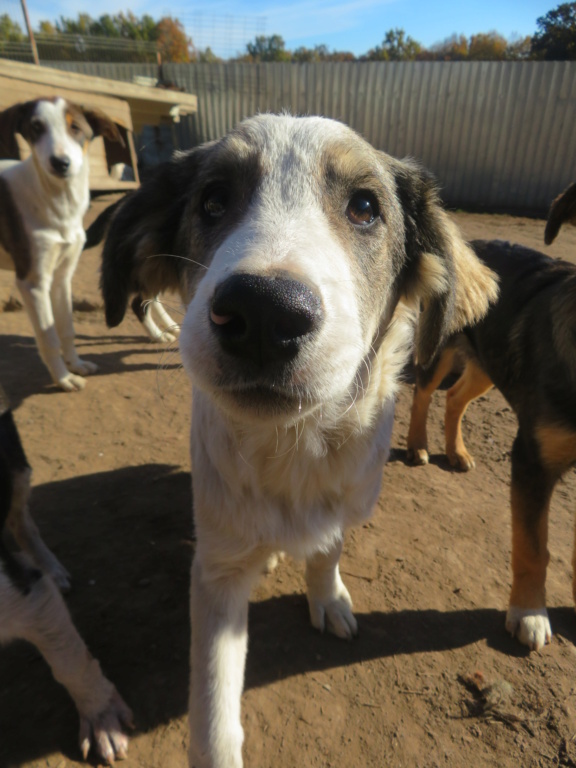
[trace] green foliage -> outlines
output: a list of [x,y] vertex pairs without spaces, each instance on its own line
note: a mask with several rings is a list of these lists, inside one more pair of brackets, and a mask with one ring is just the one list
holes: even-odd
[[207,64],[221,63],[224,61],[215,54],[209,46],[203,50],[196,50],[194,57],[194,61],[201,63],[209,63]]
[[401,61],[416,60],[423,50],[422,46],[416,41],[405,33],[405,30],[396,28],[398,29],[391,29],[387,32],[381,45],[369,50],[367,54],[361,59],[372,61]]
[[313,48],[300,47],[292,51],[291,60],[296,63],[315,63],[326,62],[349,61],[355,61],[356,57],[351,52],[341,51],[330,51],[325,44],[317,45]]
[[544,16],[537,19],[538,32],[532,38],[531,51],[534,57],[546,60],[576,60],[576,2],[560,4],[557,8],[550,11]]
[[131,12],[121,13],[114,15],[105,14],[94,20],[88,13],[80,13],[77,19],[73,19],[62,17],[55,23],[56,30],[61,33],[100,36],[116,39],[124,39],[149,42],[155,42],[158,38],[158,24],[150,15],[143,15],[140,19]]
[[283,39],[280,35],[276,34],[268,37],[263,35],[256,36],[254,42],[246,44],[249,59],[254,62],[284,62],[292,60],[290,52],[285,49],[285,43]]
[[530,45],[531,37],[506,39],[495,31],[480,33],[467,38],[463,35],[454,35],[433,46],[418,58],[446,61],[491,61],[514,60],[525,60],[531,57]]
[[0,17],[0,41],[5,42],[21,42],[27,39],[26,38],[18,24],[12,20],[8,14],[2,14]]

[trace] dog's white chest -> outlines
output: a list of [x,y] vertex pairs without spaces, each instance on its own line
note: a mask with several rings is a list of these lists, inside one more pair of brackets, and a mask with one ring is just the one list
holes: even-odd
[[195,392],[191,442],[197,527],[219,533],[243,548],[251,549],[263,546],[286,551],[297,557],[303,557],[323,546],[329,547],[345,527],[359,522],[369,515],[379,492],[382,469],[387,459],[394,411],[393,399],[386,403],[378,424],[365,435],[351,435],[347,442],[322,444],[318,435],[306,435],[306,428],[243,430],[233,435],[227,421],[200,392]]

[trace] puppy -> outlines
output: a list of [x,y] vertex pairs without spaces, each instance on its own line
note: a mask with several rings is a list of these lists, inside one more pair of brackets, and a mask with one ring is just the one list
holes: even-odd
[[0,268],[15,270],[17,286],[33,326],[39,353],[55,384],[65,391],[77,391],[85,386],[85,376],[98,370],[94,363],[80,359],[74,347],[71,282],[85,239],[83,218],[89,204],[89,175],[88,148],[90,140],[96,135],[102,135],[113,141],[124,143],[115,123],[98,111],[83,109],[61,98],[38,100],[17,104],[0,114],[0,132],[5,138],[5,145],[18,132],[25,138],[31,148],[31,155],[23,162],[11,160],[0,161]]
[[[472,245],[477,255],[500,278],[500,298],[483,319],[449,340],[433,366],[417,371],[408,441],[409,458],[416,464],[428,463],[426,421],[432,394],[452,368],[458,357],[465,363],[460,379],[447,391],[445,424],[446,452],[452,465],[467,472],[475,464],[462,439],[461,421],[468,404],[493,386],[499,389],[516,413],[519,426],[512,453],[511,503],[512,513],[512,561],[513,581],[506,621],[506,628],[528,647],[538,650],[551,640],[552,632],[546,609],[545,584],[549,555],[547,547],[549,504],[556,482],[576,461],[576,411],[574,407],[576,388],[576,265],[550,258],[534,250],[500,241],[474,241]],[[546,230],[546,243],[552,242],[564,220],[575,220],[576,185],[572,185],[552,206]],[[576,600],[576,572],[572,589]]]
[[[55,678],[65,686],[75,703],[80,716],[80,747],[85,760],[91,748],[107,763],[126,756],[128,743],[121,726],[131,726],[132,714],[111,682],[103,675],[97,660],[92,657],[74,626],[61,596],[51,576],[62,586],[68,586],[68,574],[41,539],[28,511],[31,473],[6,396],[0,386],[0,616],[0,644],[19,638],[33,643],[48,662]],[[6,535],[10,530],[22,551],[15,554],[5,542]]]
[[[135,294],[131,304],[132,309],[153,342],[166,343],[175,341],[181,330],[165,309],[159,295],[162,291],[171,288],[171,278],[166,282],[162,271],[155,268],[157,264],[151,269],[146,269],[147,264],[126,264],[118,261],[115,254],[105,251],[107,260],[111,260],[111,264],[103,269],[103,274],[113,283],[105,288],[105,294],[119,289],[122,293],[114,304],[117,309],[115,316],[110,316],[107,309],[107,322],[110,327],[115,327],[123,320],[128,303],[130,294]],[[88,249],[96,246],[103,240],[113,218],[118,210],[125,203],[126,197],[107,207],[86,230],[86,240],[84,248]],[[170,257],[170,254],[160,254],[155,257],[157,261]]]
[[[447,335],[483,316],[497,289],[493,274],[475,258],[439,205],[433,182],[415,163],[399,161],[377,151],[343,124],[322,118],[261,115],[243,122],[224,139],[176,156],[118,210],[105,243],[103,285],[108,318],[123,306],[122,290],[107,271],[108,258],[164,271],[189,299],[180,341],[183,364],[194,386],[191,441],[197,546],[192,572],[191,602],[192,630],[190,712],[190,764],[198,768],[238,768],[242,765],[240,708],[247,642],[247,615],[250,590],[272,554],[282,550],[305,560],[310,618],[313,626],[349,640],[358,631],[351,598],[337,569],[346,528],[367,518],[379,493],[382,468],[388,456],[398,378],[412,347],[419,305],[424,303],[416,342],[420,360],[429,364]],[[154,254],[174,254],[180,258],[153,259]]]

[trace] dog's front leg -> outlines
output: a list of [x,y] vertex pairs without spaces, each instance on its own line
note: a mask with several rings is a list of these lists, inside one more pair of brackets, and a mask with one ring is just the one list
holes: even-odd
[[86,376],[98,371],[98,366],[94,363],[81,359],[77,353],[74,342],[75,336],[73,321],[73,305],[71,281],[78,258],[69,263],[65,262],[55,271],[51,291],[51,299],[57,332],[60,340],[64,360],[69,371],[80,376]]
[[[92,748],[107,764],[126,756],[129,741],[123,732],[123,727],[132,727],[132,714],[113,684],[104,676],[97,660],[92,657],[72,622],[64,602],[54,583],[46,575],[39,578],[27,595],[20,594],[9,584],[0,571],[0,598],[4,598],[7,588],[10,592],[7,603],[10,608],[8,627],[12,637],[26,639],[37,647],[50,666],[55,679],[65,686],[75,703],[80,717],[80,747],[85,759]],[[7,629],[0,627],[0,640],[12,638],[3,636]]]
[[326,629],[341,638],[349,639],[357,633],[357,623],[352,611],[352,600],[340,576],[338,564],[342,548],[342,540],[338,539],[330,549],[317,552],[306,561],[306,578],[310,616],[312,625],[322,632]]
[[192,569],[191,600],[192,644],[191,653],[190,724],[190,768],[241,768],[243,733],[240,714],[247,643],[247,621],[250,590],[260,570],[252,567],[248,570],[239,570],[212,579],[196,556]]
[[61,387],[65,391],[80,391],[85,385],[85,379],[75,375],[68,370],[62,357],[60,340],[56,328],[52,308],[50,293],[51,281],[47,279],[41,280],[37,283],[28,279],[17,279],[16,283],[22,297],[23,302],[32,323],[40,357],[47,368],[54,383]]
[[551,640],[552,632],[546,606],[545,582],[549,558],[548,545],[548,513],[555,480],[541,460],[541,448],[520,428],[513,445],[512,456],[511,503],[512,517],[512,564],[513,580],[505,627],[524,644],[535,650],[539,650]]

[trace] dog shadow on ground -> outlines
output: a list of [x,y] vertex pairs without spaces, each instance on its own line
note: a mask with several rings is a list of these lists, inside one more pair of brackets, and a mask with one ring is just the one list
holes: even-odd
[[[194,545],[190,475],[177,467],[149,464],[104,472],[37,486],[33,490],[31,509],[46,541],[72,574],[73,587],[66,599],[73,618],[88,646],[134,711],[137,730],[144,732],[183,716],[187,710],[189,635],[189,574]],[[310,628],[305,595],[287,594],[250,605],[250,648],[247,661],[246,686],[254,689],[294,675],[335,668],[378,658],[456,649],[483,640],[498,651],[510,655],[525,655],[526,651],[503,631],[503,612],[491,608],[440,612],[436,610],[376,611],[357,615],[360,634],[349,644]],[[55,683],[45,662],[32,646],[19,641],[0,651],[0,766],[13,766],[57,752],[78,760],[76,712],[65,691]],[[574,641],[573,610],[554,609],[550,613],[555,630]]]
[[[178,370],[181,366],[176,346],[158,345],[151,344],[146,336],[123,335],[109,336],[89,336],[80,334],[76,338],[78,353],[99,366],[98,372],[88,378],[96,380],[100,377],[123,372],[153,371],[161,368],[165,370]],[[0,335],[0,381],[10,399],[11,404],[15,408],[32,395],[41,393],[47,395],[61,394],[61,390],[53,384],[47,370],[40,359],[33,336]],[[134,360],[134,356],[140,357],[147,356],[146,362]],[[107,350],[106,347],[112,345],[121,349]]]

